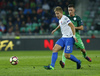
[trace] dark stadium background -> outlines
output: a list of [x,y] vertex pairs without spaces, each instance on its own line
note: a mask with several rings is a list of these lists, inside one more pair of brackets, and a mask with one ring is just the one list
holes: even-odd
[[[56,40],[60,38],[61,36],[60,30],[56,31],[53,36],[52,34],[51,36],[51,32],[58,24],[58,20],[55,16],[53,9],[57,6],[61,6],[62,7],[64,11],[63,14],[67,16],[68,12],[67,8],[68,4],[75,4],[76,14],[80,16],[83,21],[84,25],[84,30],[79,32],[81,33],[80,34],[87,50],[98,50],[100,49],[99,45],[100,39],[100,0],[0,0],[0,46],[0,50],[5,50],[8,44],[9,44],[8,48],[7,50],[48,50],[49,50],[48,43],[46,48],[44,45],[44,40],[47,40],[50,45],[50,43],[51,38],[53,41],[53,46],[56,41]],[[12,47],[9,43],[11,41],[15,45]],[[6,46],[2,46],[4,43],[5,45]],[[6,42],[3,41],[8,40],[7,42]],[[3,43],[2,45],[2,42],[5,42]],[[14,48],[12,49],[11,48],[11,47]],[[75,49],[76,51],[76,48]]]
[[[100,0],[0,0],[0,76],[100,76]],[[68,11],[67,8],[68,4],[75,4],[76,14],[81,17],[82,20],[84,25],[84,30],[79,32],[84,43],[87,52],[87,56],[89,56],[92,60],[92,62],[88,62],[82,55],[80,50],[75,48],[75,46],[74,45],[74,50],[72,54],[80,60],[82,61],[82,65],[81,69],[77,70],[76,67],[76,63],[73,62],[68,59],[66,61],[65,68],[61,68],[60,64],[59,66],[59,61],[62,60],[62,55],[63,51],[62,50],[58,52],[58,58],[55,64],[55,70],[47,70],[42,67],[51,63],[52,53],[52,49],[55,43],[61,36],[60,30],[56,31],[52,36],[51,32],[58,24],[58,20],[55,16],[53,11],[56,6],[60,6],[62,7],[64,12],[63,13],[64,15],[68,15]],[[10,60],[9,62],[11,56],[17,56],[19,61],[17,65],[11,65]]]

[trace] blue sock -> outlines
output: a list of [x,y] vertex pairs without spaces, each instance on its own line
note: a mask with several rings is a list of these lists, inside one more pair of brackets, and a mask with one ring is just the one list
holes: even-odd
[[56,62],[58,56],[58,52],[56,52],[52,53],[52,55],[51,66],[54,67],[55,66],[55,62]]
[[71,60],[77,63],[80,63],[80,59],[79,61],[74,55],[70,55],[70,60]]

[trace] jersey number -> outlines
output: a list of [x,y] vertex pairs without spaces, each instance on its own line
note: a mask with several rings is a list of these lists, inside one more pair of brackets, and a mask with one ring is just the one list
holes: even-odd
[[70,50],[70,46],[67,46],[67,50]]

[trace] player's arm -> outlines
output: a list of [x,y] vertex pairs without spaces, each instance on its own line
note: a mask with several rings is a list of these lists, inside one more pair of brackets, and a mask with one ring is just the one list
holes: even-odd
[[70,26],[73,33],[74,36],[75,34],[75,27],[71,21],[68,25]]
[[83,25],[82,25],[78,27],[75,27],[75,29],[79,30],[83,30]]
[[83,23],[80,17],[78,15],[78,20],[77,24],[78,22],[78,27],[75,27],[75,29],[79,30],[83,30]]
[[54,34],[53,33],[60,28],[60,25],[59,25],[50,33]]
[[73,37],[75,41],[75,42],[79,42],[78,41],[75,36],[75,27],[71,21],[68,25],[70,26],[73,33]]

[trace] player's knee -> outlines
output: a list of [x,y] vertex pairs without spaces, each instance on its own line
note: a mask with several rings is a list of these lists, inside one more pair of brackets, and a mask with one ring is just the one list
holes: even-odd
[[58,52],[58,49],[55,48],[54,47],[52,51],[54,52]]
[[70,55],[68,54],[66,55],[65,53],[65,56],[68,60],[70,57]]

